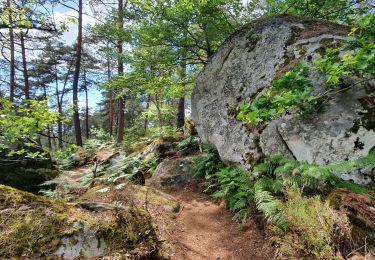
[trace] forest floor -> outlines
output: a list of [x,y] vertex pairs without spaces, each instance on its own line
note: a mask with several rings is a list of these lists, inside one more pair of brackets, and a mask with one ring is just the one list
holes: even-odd
[[259,260],[266,259],[273,259],[275,254],[274,249],[271,244],[269,239],[264,233],[254,219],[250,219],[247,224],[241,225],[232,220],[233,216],[225,207],[223,203],[216,203],[211,200],[209,196],[203,193],[199,185],[191,185],[179,190],[165,190],[163,191],[175,197],[181,205],[180,212],[168,219],[163,214],[152,214],[157,223],[160,238],[166,240],[164,251],[172,260],[195,260],[204,259],[225,260],[230,259],[236,260],[255,259]]
[[[163,241],[161,250],[163,255],[169,259],[174,260],[248,260],[274,259],[275,251],[268,236],[264,233],[264,218],[250,218],[246,224],[240,224],[233,220],[233,215],[225,207],[224,203],[214,202],[207,194],[203,193],[202,183],[196,183],[178,189],[168,190],[161,190],[174,197],[180,203],[180,209],[178,213],[170,213],[150,207],[149,211],[155,222],[159,240]],[[104,148],[98,151],[96,155],[101,160],[105,160],[113,154],[113,150]],[[83,165],[73,170],[81,174],[91,170],[92,165]],[[146,185],[151,186],[146,180]]]

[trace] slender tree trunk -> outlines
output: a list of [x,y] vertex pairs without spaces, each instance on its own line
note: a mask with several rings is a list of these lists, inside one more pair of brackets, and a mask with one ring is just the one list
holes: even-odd
[[[52,148],[52,145],[51,130],[49,126],[47,126],[47,134],[48,144],[48,148],[51,152]],[[44,98],[47,102],[47,92],[46,87],[47,86],[43,85],[44,97]]]
[[[62,103],[60,100],[59,90],[58,85],[59,87],[58,76],[57,65],[55,62],[55,92],[57,103],[59,116],[61,117],[63,116],[62,112]],[[58,123],[58,128],[57,132],[58,138],[58,145],[59,149],[63,149],[63,140],[62,142],[63,134],[63,128],[61,120],[59,120]]]
[[[147,132],[148,124],[149,122],[147,114],[144,121],[144,129],[145,133]],[[150,94],[149,96],[148,94],[146,106],[146,110],[148,110],[150,106],[151,98]]]
[[82,46],[82,10],[83,6],[82,0],[79,0],[78,24],[78,33],[76,51],[76,59],[74,75],[73,86],[73,119],[75,134],[76,143],[79,147],[83,145],[82,139],[82,135],[81,131],[79,114],[78,99],[78,87],[80,71],[81,64]]
[[185,121],[185,97],[180,97],[178,101],[177,117],[176,122],[177,120],[176,125],[178,129],[182,129],[184,125]]
[[[15,51],[14,36],[14,32],[12,27],[11,26],[9,30],[10,42],[10,101],[12,102],[14,101],[15,83]],[[9,21],[11,25],[13,24],[13,20],[11,15],[9,15]],[[11,1],[9,0],[7,0],[7,6],[10,7],[11,7]]]
[[[109,105],[109,127],[108,127],[110,135],[112,136],[113,134],[113,125],[114,119],[113,102],[113,93],[110,89],[108,93]],[[107,59],[107,77],[109,83],[111,79],[111,77],[110,60],[108,56]]]
[[25,41],[24,37],[25,35],[23,31],[21,31],[20,34],[20,38],[22,57],[23,68],[24,84],[24,91],[25,99],[28,100],[30,99],[30,91],[28,74],[27,65],[26,54]]
[[[60,149],[63,149],[64,147],[63,140],[62,142],[63,138],[63,125],[60,119],[58,122],[58,144]],[[62,105],[60,104],[58,108],[59,115],[62,115],[63,111],[62,109]]]
[[[63,107],[62,103],[63,103],[66,86],[68,82],[71,71],[74,61],[74,59],[72,59],[69,65],[68,70],[65,76],[63,88],[60,96],[60,93],[59,95],[58,81],[57,68],[57,64],[55,64],[55,70],[56,92],[56,96],[58,108],[58,112],[60,117],[63,117]],[[64,128],[62,123],[59,119],[58,124],[58,138],[59,148],[62,149],[64,148],[63,138],[64,134]]]
[[114,117],[113,100],[113,92],[111,91],[108,92],[109,106],[109,132],[112,137],[113,134],[113,129]]
[[155,95],[155,105],[157,110],[157,114],[159,123],[159,126],[162,127],[163,125],[163,120],[161,112],[161,104],[160,104],[158,95]]
[[[118,100],[119,104],[118,119],[118,125],[117,138],[116,143],[121,143],[124,139],[125,116],[124,109],[124,97],[120,97]],[[123,43],[122,39],[120,39],[117,44],[118,56],[119,54],[118,61],[118,75],[121,76],[124,74],[124,68],[122,56],[123,50]],[[123,0],[118,0],[118,15],[119,15],[118,19],[119,29],[122,30],[124,25],[123,10]]]
[[85,116],[85,121],[86,135],[86,139],[89,139],[90,134],[89,123],[89,113],[88,96],[87,82],[86,77],[86,70],[84,70],[84,82],[85,100],[86,105]]
[[[178,103],[177,113],[176,120],[176,126],[178,129],[182,129],[184,125],[185,121],[185,97],[183,96],[179,98]],[[182,82],[182,87],[184,93],[186,82],[186,72],[187,66],[186,61],[185,52],[183,51],[181,62],[180,75],[180,79]]]
[[[57,147],[56,142],[56,138],[52,138],[52,150],[56,150]],[[52,127],[50,130],[50,132],[51,136],[55,137],[55,134]]]

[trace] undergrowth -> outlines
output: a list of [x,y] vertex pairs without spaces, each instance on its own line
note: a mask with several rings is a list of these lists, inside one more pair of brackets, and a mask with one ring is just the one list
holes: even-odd
[[329,206],[328,201],[323,202],[319,196],[307,197],[302,195],[302,190],[294,187],[290,187],[286,189],[287,200],[285,204],[280,204],[280,209],[283,213],[283,217],[288,224],[288,232],[278,229],[274,229],[273,235],[280,247],[280,254],[288,259],[341,259],[351,251],[351,230],[348,218],[344,213],[332,210]]
[[289,224],[283,211],[283,202],[278,198],[285,198],[286,189],[290,187],[295,187],[300,189],[304,195],[327,194],[335,187],[343,188],[356,193],[365,193],[371,191],[370,187],[360,185],[350,181],[345,181],[335,175],[359,168],[366,167],[371,165],[375,166],[375,153],[370,153],[367,157],[352,161],[344,162],[339,164],[323,166],[315,165],[288,159],[280,155],[277,155],[264,158],[263,163],[257,165],[251,172],[231,167],[226,167],[221,160],[216,150],[212,147],[205,150],[207,155],[197,157],[193,168],[194,174],[199,177],[204,177],[206,181],[206,192],[210,193],[214,199],[223,199],[226,203],[228,207],[235,215],[235,219],[246,222],[251,206],[255,205],[258,211],[262,212],[269,221],[281,229],[285,231],[289,229]]

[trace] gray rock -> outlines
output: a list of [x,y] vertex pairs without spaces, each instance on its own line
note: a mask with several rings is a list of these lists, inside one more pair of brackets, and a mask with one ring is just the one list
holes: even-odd
[[[326,47],[335,46],[344,39],[349,31],[348,27],[324,21],[286,16],[276,16],[271,18],[260,20],[252,26],[238,31],[229,38],[212,57],[198,77],[192,96],[192,115],[197,131],[203,142],[215,145],[224,162],[233,165],[251,168],[251,164],[266,155],[281,154],[298,160],[322,165],[356,159],[368,155],[369,151],[375,147],[375,129],[374,106],[368,105],[374,103],[375,96],[369,89],[357,88],[336,94],[325,106],[324,112],[317,112],[303,118],[297,114],[285,115],[261,127],[250,126],[235,119],[240,103],[250,103],[269,87],[272,81],[302,61],[312,65]],[[318,93],[324,91],[323,87],[324,77],[317,74],[314,80],[314,92]],[[346,79],[346,83],[350,84],[354,79]],[[357,180],[362,178],[358,175]]]
[[83,257],[86,258],[99,257],[104,255],[108,252],[108,247],[103,238],[99,238],[95,235],[95,231],[91,230],[86,224],[79,223],[75,223],[74,226],[80,228],[82,231],[72,237],[71,236],[63,237],[61,240],[61,245],[54,254],[55,255],[64,259],[75,259]]
[[97,193],[108,193],[110,190],[110,188],[106,187],[101,189],[100,189],[95,192]]
[[105,211],[111,210],[115,208],[115,206],[111,204],[107,203],[95,202],[82,202],[78,204],[77,203],[77,207],[79,207],[87,210],[96,212]]
[[152,185],[158,188],[178,188],[183,186],[193,181],[194,177],[192,171],[192,163],[190,158],[181,158],[177,159],[166,159],[161,162],[158,166],[155,172],[152,176],[150,181]]

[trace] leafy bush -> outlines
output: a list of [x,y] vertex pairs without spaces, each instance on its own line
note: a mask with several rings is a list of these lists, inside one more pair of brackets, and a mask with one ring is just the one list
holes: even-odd
[[17,104],[10,102],[7,98],[0,97],[0,152],[7,152],[10,156],[15,155],[25,155],[32,158],[40,157],[44,158],[46,154],[40,151],[34,151],[33,147],[35,143],[28,141],[24,142],[25,149],[13,150],[11,144],[17,141],[31,139],[38,137],[40,132],[42,132],[48,128],[52,128],[58,121],[62,121],[62,118],[57,113],[53,112],[49,109],[47,100],[43,101],[29,100],[22,104]]
[[57,150],[52,153],[52,156],[53,158],[56,162],[59,169],[60,170],[64,170],[68,169],[72,167],[76,164],[77,160],[76,156],[75,155],[75,151],[77,148],[77,146],[76,145],[72,145],[67,148],[68,149],[62,150]]
[[178,143],[177,148],[180,150],[191,149],[198,150],[199,148],[199,137],[190,136],[186,138],[185,139]]
[[250,123],[257,124],[270,121],[275,118],[282,115],[285,111],[295,109],[301,114],[312,111],[318,107],[320,103],[318,98],[312,94],[312,82],[308,79],[309,73],[309,67],[304,64],[300,64],[294,69],[285,73],[282,77],[272,82],[270,88],[264,92],[260,98],[254,100],[251,104],[246,103],[240,104],[240,111],[237,117],[240,120],[244,120]]
[[287,198],[287,202],[280,205],[283,216],[288,224],[288,233],[283,230],[274,230],[275,234],[276,240],[280,246],[281,253],[285,256],[291,259],[342,259],[341,254],[346,255],[347,251],[351,247],[350,228],[349,222],[347,218],[343,213],[337,212],[331,209],[328,202],[321,202],[320,196],[312,197],[304,197],[301,190],[294,187],[286,189]]
[[125,129],[124,138],[125,138],[124,143],[125,146],[128,147],[136,143],[138,143],[144,141],[143,139],[145,139],[145,131],[143,126],[139,124],[136,124],[135,126],[128,128]]
[[207,181],[208,180],[214,176],[221,169],[225,167],[224,163],[222,162],[220,157],[216,149],[212,146],[206,146],[208,145],[204,146],[204,151],[208,154],[206,155],[198,156],[194,158],[193,163],[193,169],[192,167],[193,172],[196,177],[205,177]]
[[112,136],[102,128],[98,129],[99,128],[92,127],[90,130],[91,136],[85,143],[85,147],[91,149],[102,148],[107,146],[113,143],[114,141]]
[[[372,80],[375,75],[375,49],[374,38],[375,14],[369,14],[361,19],[357,27],[352,29],[349,38],[342,47],[334,49],[327,49],[325,55],[316,61],[316,65],[309,68],[308,64],[299,64],[293,70],[286,72],[283,76],[278,79],[274,80],[268,90],[264,91],[261,96],[250,103],[244,103],[240,105],[239,112],[236,118],[246,121],[255,125],[268,122],[288,111],[292,110],[301,114],[309,113],[321,108],[321,104],[337,93],[348,89],[361,83]],[[312,94],[313,85],[310,76],[309,70],[315,70],[317,75],[324,73],[326,76],[327,90],[322,94]],[[344,76],[360,76],[362,80],[344,88],[339,87]],[[344,50],[346,53],[341,55]]]
[[227,167],[222,169],[218,172],[213,175],[217,181],[215,185],[216,190],[211,196],[216,199],[223,199],[226,203],[227,207],[235,214],[233,218],[239,220],[243,223],[246,222],[249,215],[250,209],[250,205],[254,203],[253,192],[253,179],[249,172],[236,168]]
[[154,139],[162,137],[173,136],[177,133],[177,129],[175,127],[171,126],[164,126],[160,127],[153,127],[148,129],[147,132],[147,137]]

